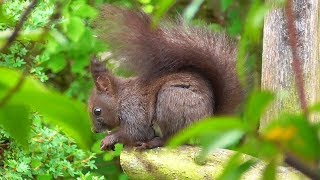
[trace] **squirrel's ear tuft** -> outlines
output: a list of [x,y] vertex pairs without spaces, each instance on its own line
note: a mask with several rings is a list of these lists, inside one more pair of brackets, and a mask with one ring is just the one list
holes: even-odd
[[107,92],[112,93],[113,85],[111,81],[112,81],[112,78],[106,67],[104,63],[100,61],[99,62],[95,56],[91,61],[91,65],[90,68],[93,79],[96,87],[98,91],[103,91]]
[[102,62],[96,59],[98,58],[94,57],[91,60],[90,70],[93,78],[95,82],[97,80],[99,76],[107,75],[108,71],[106,68],[105,64]]

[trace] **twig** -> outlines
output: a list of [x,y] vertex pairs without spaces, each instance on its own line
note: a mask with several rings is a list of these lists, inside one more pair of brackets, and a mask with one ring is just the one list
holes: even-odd
[[7,41],[5,45],[1,48],[0,52],[3,53],[7,50],[17,37],[19,32],[23,26],[24,22],[25,22],[32,11],[35,7],[38,1],[39,0],[33,0],[29,5],[25,11],[24,12],[19,21],[16,25],[14,29],[14,31]]
[[11,88],[1,100],[0,103],[0,107],[4,106],[11,98],[21,87],[22,86],[27,74],[28,74],[28,68],[26,68],[23,72],[23,73],[20,77],[18,81],[13,88]]
[[[15,86],[8,90],[8,91],[4,97],[0,100],[0,107],[4,106],[11,98],[21,87],[22,86],[25,79],[30,70],[31,66],[29,68],[27,67],[23,72],[23,73],[18,80],[18,81],[15,85]],[[41,37],[45,37],[43,36],[50,30],[50,26],[52,25],[54,21],[60,18],[60,13],[62,5],[61,3],[57,3],[56,6],[56,11],[55,13],[51,15],[50,20],[46,25],[44,28],[44,30],[41,35]],[[9,47],[10,45],[10,39],[12,39],[11,42],[12,40],[11,44],[14,41],[17,35],[17,33],[14,36],[15,32],[16,32],[20,31],[15,29],[13,33],[2,50],[3,50]],[[29,13],[26,13],[25,11],[24,15],[30,13],[33,7],[35,6],[37,0],[34,0],[28,7],[26,11],[30,11]],[[20,20],[19,23],[22,22],[21,27],[24,21]],[[34,3],[34,5],[32,6],[30,5]],[[15,26],[18,27],[19,25]],[[22,16],[21,20],[23,18]]]
[[[23,72],[20,76],[16,84],[10,89],[8,91],[3,98],[0,99],[0,107],[4,106],[13,96],[15,93],[19,91],[23,84],[25,79],[28,74],[28,73],[31,68],[31,61],[29,57],[32,55],[26,57],[28,57],[28,58],[24,60],[27,62],[26,67],[23,71]],[[32,47],[34,47],[33,45]]]
[[[27,19],[30,14],[35,7],[38,1],[39,0],[33,0],[24,12],[19,21],[16,25],[14,30],[10,37],[8,39],[5,45],[1,48],[0,52],[3,52],[7,50],[14,41],[16,38],[24,23]],[[18,80],[18,81],[13,88],[9,90],[7,94],[1,99],[0,103],[0,107],[4,105],[6,102],[10,100],[10,99],[20,88],[22,86],[28,72],[28,68],[26,68],[23,73]]]
[[299,97],[301,109],[303,110],[305,116],[308,117],[307,101],[306,98],[304,86],[303,76],[303,72],[301,63],[301,59],[300,59],[297,48],[298,42],[297,31],[294,23],[295,23],[293,7],[292,0],[287,0],[287,2],[285,10],[285,16],[287,20],[287,27],[289,40],[289,44],[292,52],[293,59],[292,64],[291,63],[293,69],[297,91]]
[[287,154],[285,158],[285,162],[292,167],[301,172],[308,177],[314,180],[319,180],[320,178],[320,174],[315,170],[306,165],[297,159]]
[[[292,52],[293,60],[291,65],[293,69],[297,91],[299,97],[300,103],[301,108],[306,118],[308,117],[307,101],[306,98],[303,77],[303,71],[301,63],[301,60],[299,56],[297,47],[298,43],[298,38],[297,31],[295,26],[295,22],[293,4],[292,0],[287,0],[287,2],[285,10],[285,16],[287,20],[287,27],[289,40],[289,44]],[[320,174],[317,172],[318,171],[307,166],[299,160],[288,154],[286,154],[285,157],[285,162],[292,167],[301,172],[307,176],[312,179],[319,180],[320,178]]]

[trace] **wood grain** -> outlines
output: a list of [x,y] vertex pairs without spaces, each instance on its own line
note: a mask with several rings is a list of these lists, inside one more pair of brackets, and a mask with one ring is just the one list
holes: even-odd
[[[295,87],[294,76],[291,65],[292,59],[292,55],[288,41],[288,34],[284,14],[284,10],[279,8],[275,8],[269,12],[265,18],[263,43],[262,66],[262,78],[261,83],[262,89],[269,90],[277,94],[276,101],[271,106],[265,116],[261,121],[260,126],[262,129],[267,124],[278,116],[280,112],[296,112],[301,111],[298,101],[297,92]],[[319,4],[318,0],[294,0],[294,7],[295,17],[296,21],[295,24],[298,34],[299,39],[298,48],[304,74],[305,85],[307,101],[309,105],[319,101],[320,85],[320,78],[319,74],[320,70],[319,51]],[[316,118],[312,117],[310,121],[320,121]]]

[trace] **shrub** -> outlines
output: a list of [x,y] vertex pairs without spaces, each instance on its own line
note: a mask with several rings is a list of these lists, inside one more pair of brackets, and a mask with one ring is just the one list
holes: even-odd
[[0,141],[3,152],[2,157],[2,162],[0,170],[0,176],[6,179],[15,179],[34,178],[37,176],[46,176],[55,178],[60,177],[87,177],[91,174],[89,173],[85,175],[81,172],[86,168],[91,169],[96,169],[95,160],[95,154],[90,152],[79,149],[75,143],[57,130],[46,127],[42,122],[40,115],[34,113],[31,118],[33,122],[32,127],[31,136],[28,149],[26,149],[11,139],[9,135],[2,129],[0,132]]

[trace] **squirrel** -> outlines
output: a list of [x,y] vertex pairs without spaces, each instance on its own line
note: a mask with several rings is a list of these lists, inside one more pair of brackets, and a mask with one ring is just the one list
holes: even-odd
[[104,30],[100,38],[111,44],[113,56],[129,69],[136,73],[135,77],[125,79],[115,76],[106,68],[105,64],[93,57],[90,69],[95,84],[88,102],[88,108],[92,119],[94,132],[101,133],[107,130],[112,130],[102,141],[101,150],[114,150],[114,144],[119,143],[140,149],[149,149],[164,146],[168,139],[183,129],[204,118],[214,116],[234,114],[244,98],[245,93],[237,77],[236,68],[236,59],[237,53],[236,42],[222,33],[213,33],[209,29],[189,26],[185,24],[182,20],[162,23],[154,27],[151,18],[143,12],[131,10],[127,10],[112,6],[103,6],[101,15],[104,21],[109,22],[99,27]]

